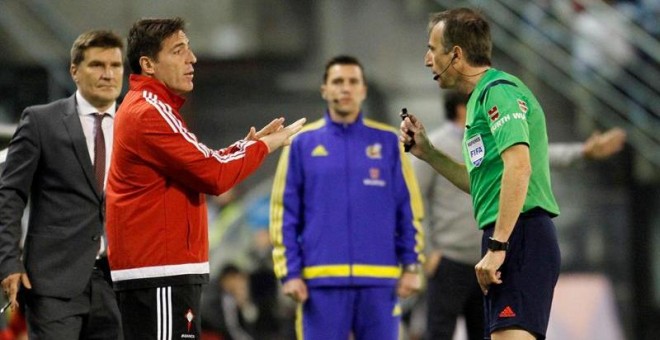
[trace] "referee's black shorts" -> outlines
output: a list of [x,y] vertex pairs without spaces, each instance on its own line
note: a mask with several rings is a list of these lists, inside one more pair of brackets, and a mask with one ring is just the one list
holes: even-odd
[[200,301],[201,297],[201,284],[191,284],[187,285],[171,286],[118,291],[118,295],[125,340],[140,340],[201,339]]
[[[534,209],[521,215],[509,239],[509,246],[504,263],[500,269],[502,283],[491,285],[488,294],[484,299],[486,339],[490,339],[490,333],[499,329],[515,327],[524,329],[536,335],[538,339],[545,339],[550,313],[554,290],[560,272],[560,254],[555,227],[548,213],[541,209]],[[482,241],[482,255],[486,251],[488,238],[492,236],[494,229],[492,225],[485,228]]]

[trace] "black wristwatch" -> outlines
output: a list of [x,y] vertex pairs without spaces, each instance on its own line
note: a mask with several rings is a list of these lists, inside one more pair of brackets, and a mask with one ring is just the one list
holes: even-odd
[[492,251],[507,251],[509,246],[509,242],[501,242],[491,237],[489,237],[488,244],[488,249]]

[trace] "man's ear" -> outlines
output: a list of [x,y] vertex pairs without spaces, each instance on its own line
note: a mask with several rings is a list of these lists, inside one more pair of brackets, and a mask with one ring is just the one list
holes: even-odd
[[323,99],[326,100],[327,100],[326,91],[326,87],[325,85],[321,85],[320,89],[320,93]]
[[77,74],[78,69],[77,65],[73,64],[70,64],[70,70],[69,68],[70,74],[72,78],[76,84],[78,83]]
[[150,58],[146,56],[142,56],[141,58],[140,56],[139,62],[142,72],[143,73],[150,76],[154,74],[155,73],[153,60]]

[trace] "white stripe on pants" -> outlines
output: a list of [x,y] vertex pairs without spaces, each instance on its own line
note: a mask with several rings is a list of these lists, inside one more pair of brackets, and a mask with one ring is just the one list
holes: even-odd
[[156,289],[157,297],[157,336],[157,340],[172,340],[172,305],[171,286],[166,287],[159,287]]

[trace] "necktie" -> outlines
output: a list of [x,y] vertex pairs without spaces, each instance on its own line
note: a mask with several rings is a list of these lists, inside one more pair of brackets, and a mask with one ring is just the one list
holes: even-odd
[[105,114],[101,113],[97,113],[93,115],[95,119],[94,130],[94,170],[95,176],[99,190],[103,191],[104,187],[105,169],[106,154],[105,145],[104,134],[102,128],[102,122]]

